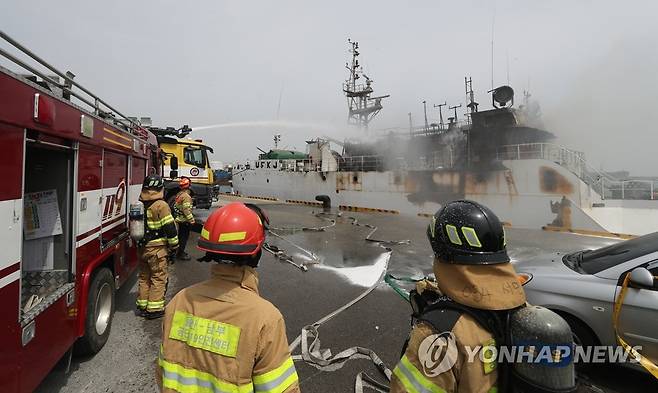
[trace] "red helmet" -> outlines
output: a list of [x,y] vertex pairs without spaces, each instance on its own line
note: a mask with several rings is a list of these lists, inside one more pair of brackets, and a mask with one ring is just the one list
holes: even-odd
[[190,183],[191,183],[190,179],[187,177],[181,177],[179,181],[179,187],[182,189],[186,189],[190,187]]
[[255,255],[260,251],[265,240],[265,226],[269,221],[266,215],[255,205],[248,205],[238,202],[233,202],[216,210],[210,215],[205,223],[198,241],[198,249],[212,253],[234,255]]

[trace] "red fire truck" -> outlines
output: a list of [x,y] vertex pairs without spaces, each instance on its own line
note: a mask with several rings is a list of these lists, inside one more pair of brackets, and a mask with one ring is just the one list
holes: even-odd
[[73,80],[74,74],[60,72],[1,31],[0,37],[25,58],[29,58],[29,63],[0,47],[0,53],[12,69],[19,68],[19,73],[0,66],[0,245],[0,392],[32,392],[60,359],[74,352],[95,353],[102,348],[108,338],[114,311],[114,293],[129,277],[137,265],[136,249],[127,231],[128,205],[138,199],[143,179],[149,172],[157,172],[159,153],[155,136],[131,121]]

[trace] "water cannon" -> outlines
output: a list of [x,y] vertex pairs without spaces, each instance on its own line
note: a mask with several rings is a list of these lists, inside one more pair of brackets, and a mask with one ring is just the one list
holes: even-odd
[[159,128],[161,127],[147,127],[149,131],[156,135],[158,137],[172,136],[176,137],[180,139],[184,138],[192,132],[192,128],[189,127],[189,125],[183,125],[181,128],[177,129],[173,127]]

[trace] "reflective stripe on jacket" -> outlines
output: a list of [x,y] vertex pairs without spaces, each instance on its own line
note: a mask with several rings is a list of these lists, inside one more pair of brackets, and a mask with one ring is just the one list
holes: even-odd
[[[437,347],[431,344],[421,345],[426,338],[444,332],[436,332],[428,325],[422,322],[416,325],[412,330],[407,348],[403,356],[393,371],[390,393],[397,393],[403,392],[416,393],[496,393],[497,371],[495,362],[482,362],[479,351],[471,356],[473,361],[469,361],[469,353],[464,346],[469,346],[474,350],[479,346],[483,348],[490,348],[495,342],[491,333],[479,325],[470,315],[462,314],[457,321],[452,329],[456,345],[455,364],[444,371],[437,368],[444,367],[447,349],[443,348],[439,359],[434,359],[432,355],[419,353],[421,347],[425,350],[434,348],[434,358]],[[437,342],[437,336],[429,339]]]
[[193,205],[193,201],[191,196],[188,190],[182,190],[178,192],[175,198],[174,210],[176,215],[175,220],[178,222],[188,222],[192,224],[195,222],[192,212]]
[[147,209],[147,221],[148,231],[153,231],[159,234],[157,236],[146,244],[146,247],[161,246],[165,245],[170,248],[174,248],[178,247],[178,241],[177,230],[175,222],[168,205],[164,200],[157,200],[150,205]]
[[253,268],[220,264],[212,266],[212,279],[181,290],[167,305],[163,325],[163,340],[157,368],[157,379],[162,391],[188,393],[196,392],[267,393],[288,393],[299,392],[298,377],[289,351],[283,317],[273,305],[258,295],[258,276]]

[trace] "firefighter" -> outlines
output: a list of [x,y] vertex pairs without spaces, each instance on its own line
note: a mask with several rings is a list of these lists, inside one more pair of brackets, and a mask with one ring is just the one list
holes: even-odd
[[184,289],[174,296],[167,306],[163,326],[163,340],[159,357],[156,377],[161,390],[167,392],[235,392],[286,393],[299,392],[298,377],[288,347],[284,319],[277,308],[259,296],[257,268],[265,238],[265,225],[269,222],[266,216],[257,206],[234,202],[214,211],[205,222],[197,247],[207,253],[199,261],[216,262],[211,268],[211,279]]
[[[495,345],[495,332],[476,315],[478,310],[512,310],[525,305],[525,294],[507,255],[504,229],[495,214],[486,207],[472,201],[456,201],[447,204],[435,214],[428,228],[428,238],[435,254],[433,268],[437,282],[422,281],[412,293],[412,307],[417,321],[410,334],[404,354],[394,370],[391,382],[391,392],[501,392],[498,379],[497,361],[486,356],[474,356],[471,362],[465,347],[475,348],[479,346],[483,352]],[[432,297],[443,307],[437,307],[431,312],[422,309]]]
[[136,303],[138,315],[151,319],[163,317],[167,279],[167,268],[169,256],[175,253],[178,247],[177,229],[168,204],[164,200],[164,181],[159,175],[149,175],[144,180],[140,197],[146,212],[146,222],[144,238],[138,244],[138,251],[140,263],[140,270],[138,286],[138,297]]
[[176,254],[177,259],[186,261],[191,259],[186,252],[186,245],[189,238],[190,228],[195,222],[194,216],[192,214],[193,201],[190,192],[190,179],[187,177],[182,177],[179,181],[179,186],[180,190],[175,197],[174,210],[175,220],[178,226],[179,246],[177,256]]

